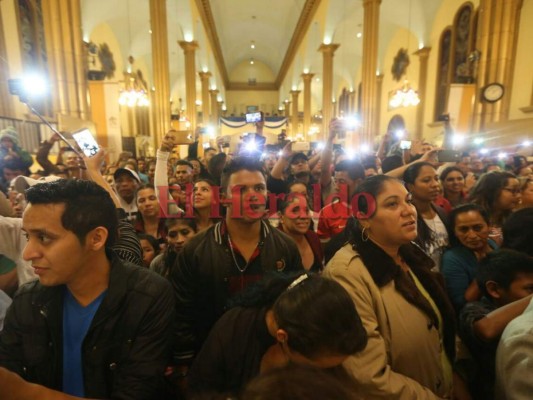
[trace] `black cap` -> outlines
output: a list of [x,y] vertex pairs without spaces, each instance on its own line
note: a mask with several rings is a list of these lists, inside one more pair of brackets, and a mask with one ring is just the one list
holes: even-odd
[[123,168],[119,168],[113,173],[115,181],[118,177],[119,176],[123,174],[127,174],[134,178],[138,183],[141,183],[141,180],[137,172],[129,168],[125,167]]
[[292,164],[300,160],[308,161],[308,157],[303,153],[300,152],[293,155],[290,160],[290,164]]

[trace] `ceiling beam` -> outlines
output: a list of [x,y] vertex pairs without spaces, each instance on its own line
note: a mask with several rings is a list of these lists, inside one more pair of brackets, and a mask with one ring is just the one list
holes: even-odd
[[275,82],[276,88],[280,87],[295,57],[299,47],[309,28],[309,26],[322,0],[307,0],[303,8],[286,53],[277,77]]
[[196,0],[196,4],[204,26],[206,30],[209,41],[225,88],[227,89],[230,84],[220,43],[209,0]]
[[251,86],[244,82],[230,82],[229,79],[218,35],[209,0],[195,0],[213,52],[224,86],[228,90],[278,90],[292,63],[300,45],[308,30],[311,22],[322,0],[306,0],[293,34],[292,38],[277,76],[274,83],[261,83]]

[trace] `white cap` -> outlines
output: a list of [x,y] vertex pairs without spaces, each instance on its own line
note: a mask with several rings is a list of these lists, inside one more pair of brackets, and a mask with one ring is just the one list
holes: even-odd
[[12,189],[19,193],[23,193],[28,188],[37,184],[42,183],[52,182],[63,178],[53,175],[46,176],[41,178],[37,180],[24,176],[20,175],[15,178],[11,181],[10,186]]

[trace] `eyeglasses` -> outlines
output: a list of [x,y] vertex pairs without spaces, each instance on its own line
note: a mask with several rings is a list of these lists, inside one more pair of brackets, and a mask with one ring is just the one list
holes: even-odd
[[521,192],[520,188],[504,188],[501,190],[505,190],[509,192],[513,195],[515,196],[521,194]]

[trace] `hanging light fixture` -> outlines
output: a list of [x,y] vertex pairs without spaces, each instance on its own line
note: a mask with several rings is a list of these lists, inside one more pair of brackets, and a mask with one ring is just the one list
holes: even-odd
[[[118,103],[122,106],[135,107],[148,107],[150,104],[148,93],[147,84],[143,77],[142,72],[139,70],[135,71],[133,67],[135,59],[130,55],[128,58],[128,65],[127,69],[124,73],[124,89],[120,90]],[[127,7],[128,29],[128,40],[131,50],[131,35],[129,1],[128,0]]]
[[[412,88],[409,83],[408,79],[404,79],[402,86],[394,92],[390,98],[389,103],[389,107],[394,108],[416,106],[420,103],[420,99],[417,91]],[[405,51],[405,54],[407,58],[407,66],[409,62],[407,54],[409,50],[410,39],[411,29],[411,8],[412,0],[410,0],[409,5],[408,26],[408,30],[407,47]]]
[[394,92],[389,101],[390,108],[393,108],[415,106],[420,103],[420,99],[417,91],[414,90],[410,85],[407,79],[404,82],[402,87]]

